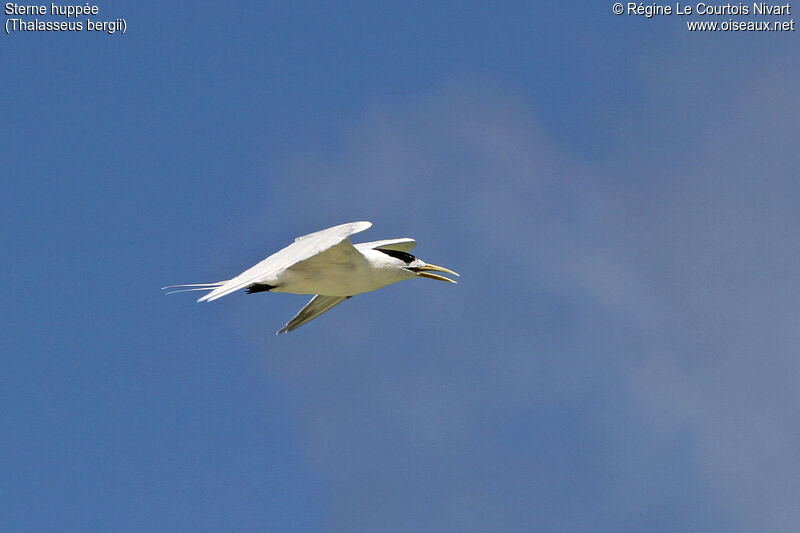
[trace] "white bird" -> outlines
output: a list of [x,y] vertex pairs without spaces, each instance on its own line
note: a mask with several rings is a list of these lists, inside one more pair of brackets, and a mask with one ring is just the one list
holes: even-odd
[[408,252],[417,244],[411,237],[352,244],[349,237],[371,227],[371,222],[359,221],[335,226],[299,237],[291,244],[231,279],[212,283],[189,284],[168,286],[162,289],[178,289],[167,293],[210,290],[198,302],[212,301],[246,287],[248,294],[267,291],[271,292],[315,295],[299,313],[276,334],[293,330],[322,314],[353,295],[369,292],[399,281],[421,277],[456,283],[451,279],[431,272],[440,272],[460,276],[452,270],[424,262]]

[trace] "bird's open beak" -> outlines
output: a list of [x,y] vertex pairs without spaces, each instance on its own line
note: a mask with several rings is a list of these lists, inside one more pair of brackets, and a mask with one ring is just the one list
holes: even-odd
[[431,264],[425,264],[425,266],[419,267],[414,267],[409,269],[416,272],[419,276],[431,279],[454,283],[458,283],[456,281],[440,275],[431,273],[431,271],[441,272],[457,276],[459,276],[459,274],[447,268]]

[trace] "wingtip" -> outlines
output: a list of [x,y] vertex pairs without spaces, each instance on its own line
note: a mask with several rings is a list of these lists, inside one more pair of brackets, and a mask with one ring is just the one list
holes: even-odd
[[358,221],[344,224],[344,226],[349,226],[353,229],[353,233],[359,233],[368,229],[372,227],[373,224],[369,221]]

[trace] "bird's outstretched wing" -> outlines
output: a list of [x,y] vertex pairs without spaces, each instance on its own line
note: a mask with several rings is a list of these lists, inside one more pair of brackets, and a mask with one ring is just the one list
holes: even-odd
[[[209,284],[187,285],[172,286],[171,288],[198,290],[210,289],[210,292],[198,299],[198,302],[212,301],[243,288],[259,282],[267,282],[280,272],[300,262],[308,259],[343,242],[351,235],[368,229],[372,224],[366,220],[339,225],[296,238],[293,243],[263,260],[235,277],[231,279]],[[356,251],[348,241],[349,248],[354,252]]]
[[416,246],[416,241],[411,238],[398,238],[392,239],[361,243],[354,245],[356,249],[360,250],[369,249],[383,249],[400,251],[405,252],[409,252]]
[[329,310],[346,299],[350,298],[350,296],[345,297],[339,296],[331,296],[315,295],[306,306],[301,309],[299,313],[288,322],[283,328],[275,333],[278,334],[291,331],[310,321]]

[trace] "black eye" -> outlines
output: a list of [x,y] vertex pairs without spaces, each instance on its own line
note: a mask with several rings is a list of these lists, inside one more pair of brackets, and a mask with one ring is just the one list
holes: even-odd
[[415,256],[409,253],[401,251],[395,250],[386,249],[378,248],[377,250],[402,261],[407,264],[409,264],[415,260],[417,260]]

